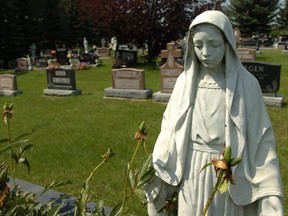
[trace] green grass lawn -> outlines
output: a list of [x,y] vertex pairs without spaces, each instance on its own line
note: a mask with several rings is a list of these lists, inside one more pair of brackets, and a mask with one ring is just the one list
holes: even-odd
[[[29,140],[35,146],[28,156],[32,168],[29,175],[25,168],[17,169],[17,177],[39,185],[48,185],[54,180],[73,180],[75,184],[61,187],[57,190],[76,196],[80,193],[83,182],[94,168],[101,160],[100,155],[106,152],[110,146],[116,154],[91,180],[90,187],[93,192],[92,201],[103,200],[107,206],[113,206],[122,200],[123,195],[125,168],[134,151],[136,144],[133,138],[139,124],[144,120],[151,125],[148,136],[147,145],[148,152],[151,153],[160,128],[161,120],[166,105],[154,102],[150,99],[146,101],[110,99],[104,99],[104,89],[111,86],[111,73],[112,67],[111,60],[103,60],[103,65],[99,67],[81,71],[76,71],[77,83],[77,88],[82,90],[82,96],[62,97],[43,96],[43,90],[47,87],[46,74],[45,70],[36,70],[17,76],[18,87],[23,90],[23,94],[13,97],[0,97],[0,104],[4,105],[5,102],[14,103],[14,115],[12,121],[12,138],[24,133],[35,131]],[[288,166],[286,162],[288,150],[288,125],[287,121],[288,113],[288,107],[278,108],[268,107],[275,132],[286,201],[288,197]],[[281,64],[281,84],[279,93],[288,96],[288,55],[283,55],[280,50],[265,50],[257,56],[257,60]],[[154,64],[139,64],[137,68],[145,70],[145,82],[147,88],[152,88],[155,93],[160,90],[160,78],[159,71]],[[146,215],[146,208],[143,208],[141,202],[136,198],[129,202],[131,212],[139,216]],[[0,126],[0,138],[6,137],[5,125]],[[139,161],[145,153],[141,150],[138,155]],[[288,205],[286,204],[284,214],[288,216]],[[9,71],[1,71],[1,74],[13,72]]]

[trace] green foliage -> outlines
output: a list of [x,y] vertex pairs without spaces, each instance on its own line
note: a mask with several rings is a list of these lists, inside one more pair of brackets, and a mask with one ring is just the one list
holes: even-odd
[[275,20],[276,15],[278,8],[278,4],[279,0],[260,0],[262,1],[256,0],[230,0],[226,7],[223,8],[224,13],[228,16],[234,26],[239,28],[241,32],[242,36],[251,36],[254,34],[260,34],[269,35],[271,29],[271,25]]
[[281,30],[280,31],[279,35],[288,35],[288,1],[286,0],[284,4],[282,4],[277,15],[277,29]]
[[[28,139],[22,139],[30,134],[23,134],[19,136],[13,141],[11,138],[11,134],[10,121],[12,117],[13,111],[13,104],[5,103],[2,118],[3,116],[3,121],[7,127],[8,138],[2,139],[0,141],[1,146],[0,153],[0,158],[3,160],[0,166],[0,214],[10,216],[43,215],[57,215],[60,209],[61,205],[53,205],[54,201],[51,202],[46,205],[42,205],[36,202],[36,199],[52,188],[69,183],[70,182],[65,182],[57,183],[53,182],[48,186],[38,195],[34,193],[26,192],[21,190],[21,186],[17,185],[15,179],[16,167],[22,164],[28,168],[28,174],[30,170],[30,164],[28,160],[24,155],[27,152],[31,150],[33,146],[32,144],[28,144],[23,147],[21,146],[27,142],[28,142]],[[12,176],[12,181],[14,186],[12,190],[8,182],[10,177],[8,176]]]

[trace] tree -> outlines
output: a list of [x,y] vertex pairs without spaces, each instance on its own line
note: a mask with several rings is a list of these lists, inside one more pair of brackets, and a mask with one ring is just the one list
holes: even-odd
[[226,7],[223,10],[225,14],[229,17],[231,21],[234,26],[240,29],[242,35],[251,36],[254,34],[263,34],[267,35],[271,30],[271,26],[275,20],[278,7],[279,0],[230,0]]
[[132,41],[141,47],[144,43],[148,43],[150,61],[160,53],[161,49],[166,48],[166,44],[172,40],[176,40],[179,35],[184,36],[193,18],[201,11],[208,9],[212,9],[222,1],[217,0],[205,1],[204,3],[200,1],[186,0],[179,1],[175,0],[121,0],[79,0],[81,9],[87,14],[86,18],[92,21],[94,25],[94,29],[100,37],[110,38],[116,35],[118,43],[128,43]]
[[285,32],[283,33],[288,34],[288,0],[286,0],[284,4],[285,5],[281,5],[277,18],[277,27],[280,31],[281,32]]

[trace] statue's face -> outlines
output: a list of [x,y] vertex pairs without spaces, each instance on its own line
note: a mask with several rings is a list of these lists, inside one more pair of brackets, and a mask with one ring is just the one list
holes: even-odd
[[211,70],[215,69],[221,65],[225,52],[225,42],[221,33],[219,29],[212,25],[208,25],[206,24],[204,25],[199,25],[196,29],[193,39],[194,49],[197,56],[202,65],[208,69]]

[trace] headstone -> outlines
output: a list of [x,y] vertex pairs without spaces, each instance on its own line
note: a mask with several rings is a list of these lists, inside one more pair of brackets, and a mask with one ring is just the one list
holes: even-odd
[[129,89],[142,90],[145,88],[144,71],[145,70],[141,70],[132,68],[123,68],[121,69],[113,69],[112,72],[112,86],[113,88],[122,89]]
[[16,78],[16,75],[8,74],[2,74],[4,75],[0,75],[0,95],[3,96],[15,96],[22,93],[22,90],[18,90]]
[[77,95],[82,94],[82,91],[76,89],[76,81],[75,70],[58,68],[56,69],[52,69],[46,70],[47,78],[48,89],[45,89],[44,92],[45,95],[56,95],[60,96]]
[[123,67],[131,67],[136,65],[137,63],[137,51],[133,51],[128,49],[117,49],[115,52],[115,60],[114,67],[118,68]]
[[175,49],[175,43],[167,43],[167,50],[161,50],[161,55],[160,53],[161,58],[166,60],[168,57],[170,52],[172,54],[173,58],[181,58],[183,56],[182,52],[183,51],[179,49]]
[[17,67],[15,68],[15,72],[21,72],[28,71],[29,66],[28,63],[27,58],[18,58],[17,61]]
[[131,68],[123,68],[119,69],[113,69],[112,72],[112,87],[110,88],[106,88],[105,91],[105,96],[106,98],[110,97],[119,98],[143,99],[146,99],[152,96],[152,90],[150,89],[146,89],[145,87],[145,83],[144,70],[142,70]]
[[57,62],[61,65],[68,65],[69,60],[67,56],[67,49],[64,47],[58,47],[56,50],[56,54]]
[[42,68],[46,68],[48,65],[47,60],[43,57],[37,57],[36,60],[36,67]]
[[280,79],[281,65],[277,64],[273,64],[261,62],[242,62],[243,66],[251,73],[255,76],[259,83],[264,97],[265,102],[267,105],[278,106],[282,106],[283,104],[283,100],[284,100],[283,96],[276,94],[279,90],[280,86]]
[[160,87],[160,91],[153,94],[152,100],[158,102],[168,102],[175,85],[177,79],[184,69],[184,67],[178,64],[172,54],[172,52],[170,52],[167,59],[166,63],[160,67],[160,82],[161,86]]
[[237,53],[238,51],[238,55],[241,61],[255,61],[256,59],[256,49],[240,48],[238,48]]
[[259,47],[260,45],[258,40],[255,40],[251,38],[247,39],[242,39],[241,42],[241,47],[244,48],[250,48],[254,49],[259,50]]
[[160,74],[161,92],[164,93],[172,93],[174,87],[177,79],[179,75],[183,72],[184,68],[176,62],[172,55],[172,53],[170,52],[166,63],[160,67]]
[[284,50],[282,50],[282,54],[288,54],[288,40],[286,40],[284,46]]
[[108,57],[110,56],[109,49],[110,48],[103,47],[101,48],[97,48],[97,52],[99,56],[100,57],[102,58],[105,57],[103,58]]
[[81,54],[79,58],[80,62],[85,62],[91,64],[95,64],[95,57],[93,53],[84,53],[82,54]]

